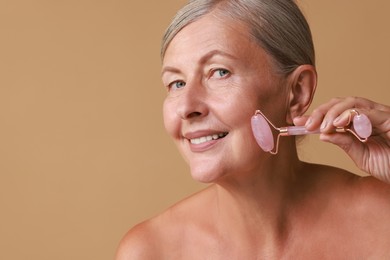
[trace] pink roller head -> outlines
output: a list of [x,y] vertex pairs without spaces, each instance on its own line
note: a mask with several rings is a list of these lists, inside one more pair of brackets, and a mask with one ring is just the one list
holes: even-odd
[[366,115],[362,114],[359,114],[353,117],[353,128],[357,135],[362,138],[367,138],[371,135],[372,131],[372,125],[369,119]]
[[260,147],[266,152],[270,152],[274,147],[274,138],[270,127],[268,123],[264,117],[260,114],[257,114],[253,116],[252,115],[251,122],[252,131],[257,142]]

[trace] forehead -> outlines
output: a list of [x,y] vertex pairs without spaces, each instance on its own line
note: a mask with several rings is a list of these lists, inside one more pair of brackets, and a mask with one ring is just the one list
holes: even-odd
[[242,22],[227,18],[212,12],[193,22],[184,27],[172,40],[168,46],[163,61],[164,64],[173,60],[177,60],[178,55],[182,55],[187,58],[191,57],[195,58],[215,49],[241,57],[251,56],[255,53],[264,52],[260,46],[253,40],[248,27]]

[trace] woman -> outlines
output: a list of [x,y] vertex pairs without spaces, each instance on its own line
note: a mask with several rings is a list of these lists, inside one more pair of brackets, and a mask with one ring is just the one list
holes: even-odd
[[[310,104],[315,90],[317,78],[314,61],[314,50],[309,28],[301,12],[293,1],[285,0],[219,0],[195,0],[186,5],[177,15],[168,29],[162,47],[162,79],[169,92],[164,104],[164,124],[189,166],[194,179],[206,183],[212,183],[208,188],[180,202],[158,216],[131,229],[123,240],[118,251],[117,259],[284,259],[342,258],[381,259],[390,257],[390,184],[389,160],[390,156],[390,108],[362,98],[335,99],[317,108],[310,116],[303,116]],[[342,147],[360,168],[374,176],[363,178],[337,168],[298,161],[294,137],[286,137],[280,142],[278,155],[267,154],[259,148],[252,133],[251,118],[258,108],[276,125],[297,124],[311,130],[321,126],[321,139]],[[347,126],[352,109],[367,115],[373,124],[373,134],[365,144],[348,134],[333,132],[336,126]]]

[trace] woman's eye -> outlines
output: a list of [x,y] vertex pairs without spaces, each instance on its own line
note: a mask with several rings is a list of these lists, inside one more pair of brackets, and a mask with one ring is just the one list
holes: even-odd
[[171,83],[168,86],[169,90],[174,90],[182,88],[186,85],[186,83],[182,81],[175,81]]
[[225,77],[230,74],[230,71],[229,71],[225,69],[217,69],[213,71],[212,76],[213,77],[220,78]]

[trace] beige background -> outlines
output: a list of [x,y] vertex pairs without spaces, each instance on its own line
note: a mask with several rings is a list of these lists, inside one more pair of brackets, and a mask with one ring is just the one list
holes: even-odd
[[[122,0],[74,0],[60,1],[38,0],[0,0],[0,259],[112,259],[119,240],[132,225],[161,211],[176,201],[203,187],[191,180],[187,169],[163,129],[161,107],[165,92],[160,82],[159,44],[162,34],[170,19],[184,0],[146,1]],[[314,106],[336,96],[363,96],[389,105],[390,43],[390,5],[388,0],[353,1],[347,0],[300,0],[312,28],[316,45],[320,80]],[[306,139],[301,146],[302,157],[306,160],[339,166],[360,173],[339,149],[318,142],[316,137]]]

